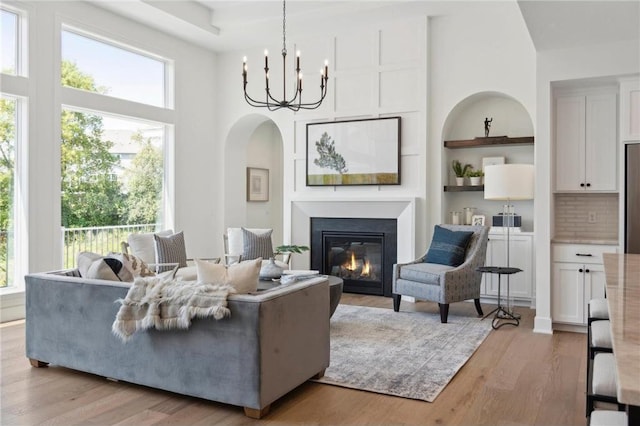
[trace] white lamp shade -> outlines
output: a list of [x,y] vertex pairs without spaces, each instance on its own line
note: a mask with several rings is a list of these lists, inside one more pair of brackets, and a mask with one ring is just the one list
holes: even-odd
[[491,200],[526,200],[533,199],[534,195],[534,165],[530,164],[503,164],[501,165],[490,165],[485,167],[484,174],[484,199]]

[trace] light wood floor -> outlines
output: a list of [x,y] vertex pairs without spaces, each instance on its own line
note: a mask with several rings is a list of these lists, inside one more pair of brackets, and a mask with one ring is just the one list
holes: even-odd
[[[59,367],[32,368],[25,356],[24,322],[0,327],[1,372],[0,421],[1,426],[50,424],[59,425],[236,425],[260,423],[278,425],[396,425],[585,425],[585,399],[586,337],[582,334],[559,332],[549,335],[533,334],[532,329],[534,311],[526,308],[517,308],[524,318],[519,328],[507,326],[492,332],[472,357],[433,403],[417,401],[308,382],[274,403],[270,414],[260,421],[252,420],[244,416],[242,408],[174,394],[131,384],[109,381],[104,378]],[[392,308],[391,298],[345,294],[342,303]],[[451,304],[450,314],[476,314],[472,303]],[[423,302],[415,305],[416,310],[437,313],[437,304]],[[401,310],[412,310],[414,305],[403,301]],[[482,305],[486,312],[492,309],[492,305]]]

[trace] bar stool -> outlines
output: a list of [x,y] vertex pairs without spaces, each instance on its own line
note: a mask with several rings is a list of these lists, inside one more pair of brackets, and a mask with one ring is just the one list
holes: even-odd
[[589,424],[591,426],[628,426],[628,417],[626,412],[606,410],[596,410],[591,413]]
[[590,324],[592,321],[609,319],[609,313],[606,298],[596,298],[590,300],[588,306],[588,323]]
[[[595,408],[603,408],[611,406],[610,404],[617,406],[617,411],[625,411],[626,407],[625,404],[620,404],[617,400],[617,380],[614,353],[596,353],[592,365],[591,381],[587,385],[587,416],[591,415]],[[601,403],[605,403],[604,407]]]

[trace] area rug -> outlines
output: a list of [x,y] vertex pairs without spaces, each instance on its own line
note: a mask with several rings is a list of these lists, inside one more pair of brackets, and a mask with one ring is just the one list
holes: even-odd
[[492,330],[490,320],[483,321],[474,316],[465,317],[449,315],[447,324],[442,324],[438,313],[412,312],[395,312],[390,309],[375,308],[340,304],[331,319],[331,360],[323,378],[316,380],[317,382],[408,398],[432,402],[467,361]]

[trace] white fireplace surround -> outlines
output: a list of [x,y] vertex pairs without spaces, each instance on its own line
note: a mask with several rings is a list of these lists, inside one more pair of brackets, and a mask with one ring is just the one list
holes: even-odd
[[[291,229],[292,243],[300,245],[310,245],[310,219],[315,217],[336,218],[370,218],[397,219],[397,262],[407,262],[415,259],[415,208],[416,202],[415,198],[389,199],[384,200],[376,199],[332,199],[295,200],[291,201]],[[308,256],[293,256],[293,268],[300,269],[310,269]]]

